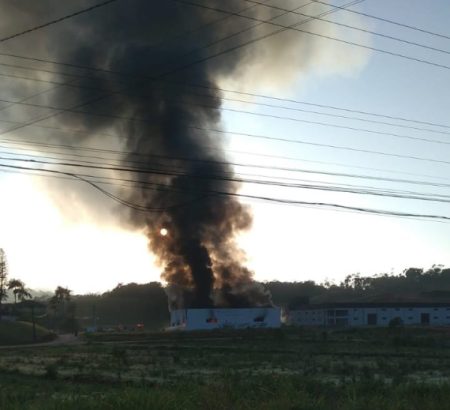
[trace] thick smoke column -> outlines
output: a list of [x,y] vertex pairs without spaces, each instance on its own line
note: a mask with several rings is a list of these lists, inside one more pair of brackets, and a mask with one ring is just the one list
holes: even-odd
[[[252,45],[209,59],[211,55],[277,29],[238,17],[230,17],[197,7],[180,4],[171,0],[122,0],[90,13],[82,15],[35,34],[26,46],[32,55],[39,51],[55,60],[132,74],[128,76],[66,68],[62,71],[86,75],[74,80],[66,76],[56,76],[59,82],[73,81],[79,88],[60,86],[52,92],[52,104],[62,106],[80,105],[79,110],[107,115],[103,117],[65,113],[54,119],[60,126],[87,130],[88,136],[77,135],[76,144],[112,130],[118,135],[127,151],[147,155],[146,164],[139,166],[156,172],[139,174],[140,184],[131,192],[125,191],[129,201],[144,207],[164,209],[162,212],[145,213],[129,209],[127,217],[135,227],[145,227],[151,249],[157,257],[163,269],[162,277],[169,285],[171,307],[189,306],[193,307],[267,305],[271,299],[252,279],[252,273],[244,267],[245,255],[235,244],[236,234],[249,228],[252,222],[251,211],[234,197],[218,193],[237,193],[239,185],[221,177],[231,177],[233,172],[221,150],[221,136],[205,129],[220,128],[221,95],[217,90],[218,82],[252,77],[276,84],[285,82],[314,62],[318,52],[313,39],[303,40],[303,36],[287,31]],[[24,5],[8,3],[10,18],[3,21],[33,26],[47,20],[53,11],[55,2],[41,0]],[[223,8],[250,16],[267,19],[286,13],[236,0],[203,2],[208,6]],[[285,15],[276,22],[288,25],[302,20],[299,16]],[[288,1],[282,6],[293,10],[306,2],[302,1]],[[307,10],[312,14],[322,11],[321,6],[313,5]],[[78,2],[77,7],[92,6],[92,1]],[[333,55],[331,48],[322,47],[325,55]],[[316,21],[308,23],[308,29],[315,29]],[[134,118],[132,122],[111,116]],[[124,160],[137,160],[136,156],[131,155]],[[203,88],[193,88],[191,84],[201,84]],[[161,229],[167,229],[167,235],[161,235]],[[244,30],[241,36],[231,36]],[[226,42],[217,41],[230,36]],[[196,161],[182,160],[191,157]]]
[[[77,47],[59,56],[63,61],[75,61],[81,65],[98,66],[121,72],[131,72],[155,78],[153,81],[131,76],[97,75],[81,82],[80,101],[95,99],[99,94],[100,100],[88,107],[95,112],[111,112],[139,120],[119,123],[119,132],[126,140],[127,150],[144,154],[162,156],[148,159],[145,168],[160,170],[168,168],[177,175],[141,174],[139,178],[144,185],[135,189],[127,200],[145,207],[166,209],[162,212],[146,213],[131,210],[128,215],[137,227],[145,224],[150,246],[164,268],[162,278],[168,282],[172,307],[186,305],[193,307],[208,307],[216,305],[241,306],[269,304],[268,296],[252,281],[252,273],[242,265],[245,256],[235,245],[235,234],[249,228],[252,221],[250,210],[234,197],[222,195],[216,192],[236,193],[239,187],[234,183],[220,178],[233,173],[220,150],[220,137],[198,128],[220,128],[220,111],[221,101],[216,82],[217,77],[231,74],[242,61],[241,52],[234,52],[221,58],[194,63],[219,50],[215,47],[188,54],[203,44],[209,44],[254,23],[230,18],[220,24],[208,24],[213,19],[224,17],[195,7],[181,6],[171,1],[124,2],[108,11],[103,18],[85,19],[85,25],[77,25],[83,36]],[[94,134],[110,123],[83,115],[84,126]],[[196,35],[164,41],[174,33],[204,26]],[[228,1],[227,8],[237,11],[243,8],[242,1]],[[189,87],[191,83],[208,87],[199,89]],[[195,158],[195,162],[176,159],[180,158]],[[164,228],[169,233],[164,236],[159,232]],[[178,69],[191,63],[190,68]]]

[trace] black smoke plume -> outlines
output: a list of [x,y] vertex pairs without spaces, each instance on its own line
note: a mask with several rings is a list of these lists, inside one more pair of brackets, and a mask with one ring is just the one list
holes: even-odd
[[[50,120],[65,127],[85,130],[88,135],[76,134],[75,142],[81,143],[113,130],[119,137],[125,151],[148,155],[140,167],[148,171],[138,176],[141,183],[131,192],[125,191],[127,201],[155,211],[150,213],[128,208],[127,218],[135,227],[145,227],[150,247],[163,269],[162,279],[168,282],[170,307],[257,306],[270,304],[270,297],[252,278],[252,272],[245,267],[245,254],[236,246],[236,234],[250,228],[252,221],[251,210],[236,198],[222,193],[238,193],[239,185],[231,180],[233,172],[222,150],[221,135],[207,130],[221,128],[221,95],[217,84],[222,79],[238,78],[253,65],[266,80],[272,76],[268,61],[274,64],[273,76],[278,83],[283,76],[282,68],[293,70],[288,60],[281,64],[280,52],[297,62],[309,62],[312,50],[299,40],[299,33],[283,33],[254,46],[235,48],[239,44],[276,29],[256,22],[169,0],[120,0],[115,3],[63,22],[29,36],[21,45],[33,55],[37,51],[51,59],[88,67],[99,67],[110,72],[55,66],[49,67],[65,74],[54,74],[51,78],[70,85],[57,87],[51,92],[53,104],[99,115],[65,112]],[[54,13],[55,1],[8,3],[12,31],[22,24],[25,28],[48,20]],[[271,19],[283,12],[239,0],[197,1],[201,4],[221,8],[258,18]],[[290,24],[302,19],[297,16],[285,14],[276,22]],[[305,1],[287,1],[284,7],[295,9]],[[124,165],[129,166],[128,160],[144,160],[130,154],[124,157]],[[91,1],[77,1],[77,8],[93,5]],[[236,49],[213,58],[209,57],[231,48]],[[83,75],[73,78],[66,74]]]
[[[142,187],[136,187],[126,200],[141,206],[164,210],[150,213],[129,210],[129,217],[135,226],[145,226],[150,248],[163,268],[162,279],[167,282],[171,307],[195,307],[268,305],[269,297],[252,279],[252,272],[243,266],[244,254],[235,244],[236,234],[249,228],[252,222],[250,209],[235,198],[220,193],[237,193],[239,185],[223,178],[232,176],[233,172],[221,150],[221,136],[201,129],[220,128],[221,95],[217,88],[217,78],[233,74],[248,54],[243,49],[210,60],[206,57],[238,43],[239,38],[208,48],[200,48],[256,23],[228,17],[198,7],[181,5],[169,0],[151,1],[134,0],[120,2],[90,16],[84,16],[73,22],[63,38],[74,40],[57,46],[56,53],[58,60],[75,62],[80,65],[101,67],[118,72],[134,74],[129,76],[87,72],[87,78],[75,82],[80,86],[76,101],[94,101],[80,109],[136,119],[132,121],[114,120],[118,133],[126,142],[126,150],[150,155],[144,168],[159,172],[139,174]],[[81,115],[71,119],[94,134],[111,126],[112,119]],[[235,12],[246,8],[255,14],[257,7],[250,8],[241,1],[227,1],[226,8]],[[131,155],[125,159],[136,161],[136,156]],[[171,175],[160,175],[169,168]],[[185,36],[176,36],[182,32],[192,33]],[[167,235],[161,235],[161,229],[167,229]],[[224,2],[207,2],[222,6]],[[189,85],[202,85],[201,89]]]

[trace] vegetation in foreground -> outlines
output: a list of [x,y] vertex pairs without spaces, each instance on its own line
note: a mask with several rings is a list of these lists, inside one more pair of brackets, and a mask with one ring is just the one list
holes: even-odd
[[394,385],[372,380],[348,383],[341,385],[315,379],[282,375],[247,378],[242,375],[230,374],[218,377],[208,382],[194,382],[190,380],[169,385],[157,385],[135,386],[131,385],[113,386],[106,386],[72,382],[68,383],[8,375],[2,381],[0,407],[5,410],[14,409],[46,410],[51,409],[65,410],[72,409],[184,409],[188,410],[215,409],[256,409],[327,410],[331,409],[398,410],[441,410],[450,408],[449,397],[450,388],[448,384],[432,385],[413,383]]
[[222,331],[183,333],[124,333],[91,335],[83,344],[66,346],[49,346],[30,349],[20,348],[0,350],[0,409],[6,409],[256,409],[406,409],[450,409],[450,339],[448,329],[352,329],[328,331],[285,328],[281,330]]

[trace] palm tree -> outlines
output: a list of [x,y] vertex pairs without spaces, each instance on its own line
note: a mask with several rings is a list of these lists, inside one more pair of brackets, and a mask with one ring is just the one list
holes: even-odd
[[26,290],[24,282],[18,279],[11,279],[8,283],[8,290],[12,290],[14,295],[14,304],[16,305],[18,299],[21,301],[28,297],[29,299],[32,295]]
[[60,286],[58,286],[55,291],[55,295],[51,298],[54,299],[59,303],[66,301],[70,301],[71,295],[71,290],[67,289],[69,288],[64,288]]
[[52,309],[56,311],[58,307],[62,305],[63,309],[63,313],[65,309],[65,303],[70,301],[71,297],[71,291],[67,288],[63,288],[65,287],[58,286],[55,291],[54,295],[50,300],[50,305]]
[[21,303],[27,299],[31,299],[32,297],[31,293],[27,291],[25,287],[22,287],[18,289],[17,293],[17,297]]
[[54,330],[59,316],[59,321],[63,320],[66,315],[66,303],[70,301],[71,297],[71,291],[67,288],[62,287],[58,286],[55,291],[54,295],[52,297],[49,301],[49,307],[53,312],[53,328]]

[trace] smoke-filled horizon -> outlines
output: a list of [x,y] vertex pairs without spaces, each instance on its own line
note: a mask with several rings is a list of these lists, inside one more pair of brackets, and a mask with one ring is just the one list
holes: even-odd
[[[69,93],[71,100],[78,102],[83,110],[137,119],[126,122],[105,117],[82,115],[60,116],[55,119],[65,126],[85,129],[89,134],[75,140],[95,138],[101,132],[114,129],[126,151],[165,156],[170,158],[189,157],[199,161],[148,159],[145,168],[156,170],[170,168],[175,175],[139,173],[140,184],[121,194],[139,207],[159,209],[161,212],[143,212],[137,209],[123,209],[124,218],[135,227],[144,228],[152,251],[162,269],[162,278],[168,285],[170,307],[257,306],[270,304],[270,295],[253,280],[253,273],[245,265],[245,254],[237,245],[236,236],[252,227],[252,210],[232,196],[219,195],[214,192],[238,193],[239,184],[229,180],[206,178],[212,176],[234,175],[217,136],[200,129],[221,128],[221,95],[218,89],[219,82],[239,77],[247,79],[252,72],[268,82],[280,83],[287,80],[298,65],[308,65],[315,53],[310,44],[305,45],[298,33],[282,33],[255,47],[243,47],[215,58],[208,57],[242,42],[242,37],[232,35],[245,29],[245,39],[261,36],[263,25],[241,18],[229,18],[198,7],[181,5],[171,1],[120,1],[100,11],[71,20],[49,39],[41,39],[52,60],[72,62],[81,66],[101,67],[108,70],[139,74],[135,77],[90,72],[72,82],[80,88],[56,87],[52,93],[54,99],[65,106]],[[220,2],[207,3],[259,18],[269,19],[284,13],[238,0],[229,0],[225,5]],[[28,9],[27,16],[35,18],[37,24],[52,4],[47,1]],[[278,22],[288,24],[300,19],[294,15]],[[303,2],[290,1],[288,6],[296,10]],[[200,84],[204,86],[199,94],[189,84]],[[55,75],[60,82],[68,82],[67,77]],[[15,11],[19,17],[23,11],[17,5]],[[151,189],[161,185],[168,187],[163,189]],[[215,44],[207,49],[201,46]],[[176,33],[189,33],[180,37]],[[218,41],[230,37],[226,42]]]

